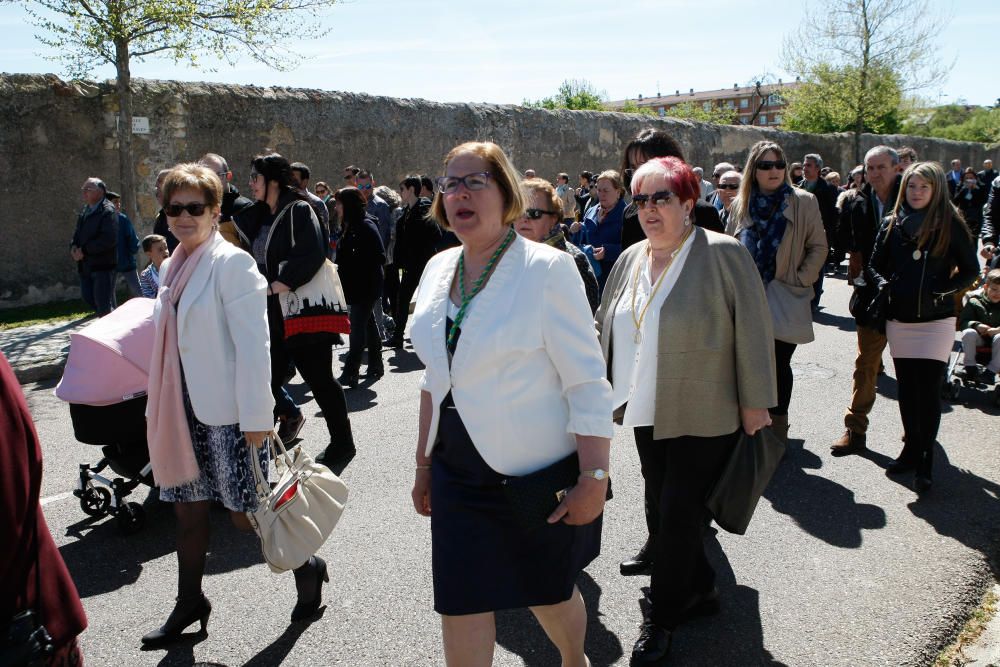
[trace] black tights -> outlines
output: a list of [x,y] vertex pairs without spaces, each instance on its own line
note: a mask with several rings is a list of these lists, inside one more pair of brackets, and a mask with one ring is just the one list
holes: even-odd
[[905,443],[899,458],[903,461],[916,463],[916,474],[930,478],[934,444],[936,440],[941,418],[939,391],[941,380],[946,364],[938,360],[909,358],[893,358],[896,374],[899,408],[905,436]]
[[792,356],[796,348],[795,344],[782,341],[774,340],[775,362],[777,385],[778,405],[768,411],[773,415],[787,415],[790,403],[793,386],[793,373],[790,365]]

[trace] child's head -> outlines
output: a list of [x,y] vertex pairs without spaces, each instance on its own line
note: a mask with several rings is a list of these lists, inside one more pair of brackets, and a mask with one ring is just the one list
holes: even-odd
[[152,234],[145,237],[142,242],[142,249],[154,266],[158,269],[164,260],[169,256],[169,252],[166,240],[164,236],[156,234]]
[[1000,303],[1000,269],[993,269],[988,272],[986,277],[985,292],[987,299],[993,303]]

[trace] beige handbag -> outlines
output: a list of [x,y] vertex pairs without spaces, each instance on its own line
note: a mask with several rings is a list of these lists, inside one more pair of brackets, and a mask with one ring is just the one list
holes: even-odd
[[811,302],[814,297],[814,290],[812,286],[807,287],[788,284],[775,278],[768,283],[765,290],[767,302],[771,313],[775,339],[794,344],[811,343],[814,339],[812,320]]
[[302,565],[319,550],[332,532],[340,518],[348,497],[348,489],[341,479],[326,467],[317,463],[297,445],[290,454],[276,434],[271,434],[272,450],[278,482],[272,489],[260,466],[259,457],[252,455],[256,489],[259,501],[258,510],[246,513],[250,522],[260,538],[263,554],[271,570],[277,573],[294,569]]

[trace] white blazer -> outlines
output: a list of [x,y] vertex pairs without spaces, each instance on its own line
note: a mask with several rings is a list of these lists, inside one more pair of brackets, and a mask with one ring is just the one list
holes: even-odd
[[577,267],[568,253],[516,236],[481,293],[475,299],[463,323],[461,336],[450,370],[446,344],[448,299],[461,248],[448,249],[434,256],[427,265],[418,288],[411,333],[414,349],[426,367],[420,388],[431,393],[433,408],[426,454],[430,454],[437,438],[440,404],[450,390],[474,445],[487,464],[501,474],[520,476],[542,468],[577,450],[574,434],[613,437],[611,390],[593,319]]
[[[177,308],[178,342],[186,385],[195,415],[204,424],[216,426],[238,424],[243,431],[270,431],[273,427],[274,400],[270,390],[270,361],[266,295],[267,282],[257,269],[255,260],[247,253],[226,241],[216,232],[185,287]],[[160,305],[158,301],[154,311],[154,321],[159,319]],[[161,276],[166,274],[168,258],[160,270]]]

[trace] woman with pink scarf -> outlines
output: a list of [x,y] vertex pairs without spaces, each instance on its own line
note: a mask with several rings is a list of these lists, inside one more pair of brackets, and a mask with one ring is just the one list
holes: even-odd
[[[163,185],[163,201],[169,229],[179,239],[179,246],[160,268],[161,283],[155,308],[156,335],[150,369],[147,420],[147,435],[153,472],[162,500],[175,504],[179,574],[177,602],[164,625],[141,638],[146,646],[167,644],[178,639],[187,627],[199,621],[204,634],[212,607],[201,588],[209,536],[209,510],[214,501],[226,506],[238,528],[251,529],[245,513],[258,507],[251,456],[257,456],[266,475],[267,449],[263,446],[273,427],[273,400],[270,388],[269,337],[266,310],[267,284],[250,255],[225,241],[217,231],[222,197],[221,181],[213,171],[191,163],[172,168]],[[322,584],[327,577],[325,563],[315,555],[294,571],[299,600],[292,614],[292,621],[311,616],[320,606]]]

